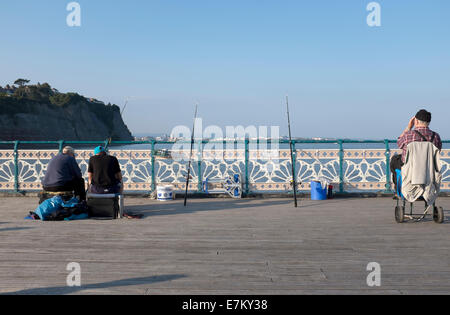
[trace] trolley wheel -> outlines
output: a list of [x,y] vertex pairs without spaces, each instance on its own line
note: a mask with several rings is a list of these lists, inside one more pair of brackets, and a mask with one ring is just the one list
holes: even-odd
[[442,207],[434,207],[433,218],[434,222],[438,223],[439,224],[443,223],[445,218],[444,216],[444,212]]
[[404,207],[396,206],[395,211],[395,219],[397,223],[403,223],[404,221],[405,208]]

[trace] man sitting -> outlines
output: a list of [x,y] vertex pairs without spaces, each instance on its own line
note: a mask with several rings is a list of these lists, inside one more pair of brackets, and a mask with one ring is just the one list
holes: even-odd
[[86,200],[85,183],[80,169],[75,159],[75,153],[73,147],[66,146],[61,153],[52,158],[48,165],[46,174],[42,182],[44,191],[51,192],[60,192],[73,191],[80,201]]
[[408,145],[413,142],[425,141],[432,142],[440,151],[442,148],[442,142],[439,134],[429,129],[429,124],[430,126],[432,116],[431,113],[423,109],[418,112],[409,122],[407,127],[399,138],[397,143],[399,148],[403,151],[401,155],[394,155],[391,160],[390,167],[393,175],[393,179],[397,192],[397,179],[396,170],[401,170],[405,162],[406,157],[406,153]]
[[99,146],[94,151],[95,155],[90,158],[89,162],[88,173],[90,192],[94,194],[122,194],[123,189],[122,180],[122,175],[119,163],[116,157],[108,155],[103,147]]

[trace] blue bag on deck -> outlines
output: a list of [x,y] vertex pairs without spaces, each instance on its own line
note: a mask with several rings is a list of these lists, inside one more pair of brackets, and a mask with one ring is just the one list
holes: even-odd
[[404,198],[402,192],[402,174],[401,170],[397,169],[396,169],[397,183],[397,195],[402,198]]
[[44,221],[54,213],[63,208],[63,201],[61,197],[60,196],[56,196],[54,197],[46,200],[38,206],[34,212],[34,213],[38,215],[41,220]]
[[79,215],[74,214],[69,217],[65,218],[64,221],[70,221],[81,220],[88,219],[89,217],[87,213],[83,213],[81,214],[77,214]]
[[327,188],[323,188],[321,182],[316,181],[312,181],[311,184],[311,200],[327,200]]
[[74,208],[78,205],[80,201],[79,202],[78,198],[74,197],[73,198],[66,202],[62,202],[62,207],[65,208]]
[[45,221],[61,221],[65,219],[72,220],[79,220],[87,218],[87,207],[85,202],[80,202],[78,198],[75,197],[65,202],[60,196],[56,196],[52,198],[47,200],[46,200],[38,206],[38,207],[33,213],[38,216],[40,220]]

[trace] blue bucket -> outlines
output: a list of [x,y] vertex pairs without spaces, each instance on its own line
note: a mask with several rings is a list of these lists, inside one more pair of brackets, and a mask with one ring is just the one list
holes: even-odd
[[312,182],[311,183],[311,200],[327,200],[327,188],[323,189],[321,183],[319,182],[314,181]]

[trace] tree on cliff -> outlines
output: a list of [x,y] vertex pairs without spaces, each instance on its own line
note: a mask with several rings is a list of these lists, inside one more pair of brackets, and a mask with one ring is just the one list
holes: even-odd
[[30,80],[24,79],[17,79],[14,83],[14,84],[20,86],[18,87],[23,87],[25,85],[30,82]]

